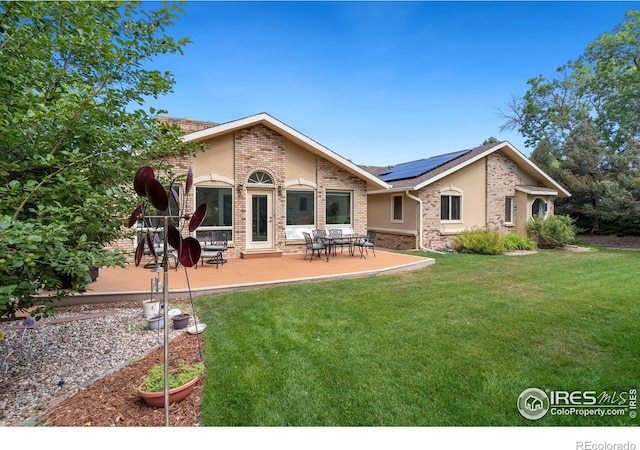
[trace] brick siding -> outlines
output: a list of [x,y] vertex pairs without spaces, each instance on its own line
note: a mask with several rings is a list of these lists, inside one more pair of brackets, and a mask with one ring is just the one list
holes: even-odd
[[[272,177],[275,186],[283,186],[285,181],[285,138],[281,135],[263,125],[259,124],[254,126],[236,131],[235,136],[235,181],[246,185],[249,176],[256,171],[264,171]],[[247,191],[244,189],[236,193],[234,217],[234,238],[235,248],[229,255],[234,256],[239,256],[241,252],[246,250],[246,234],[247,222],[246,200]],[[276,188],[274,195],[275,218],[274,223],[276,234],[275,250],[286,251],[283,244],[284,238],[285,203],[286,199],[285,194],[279,195]]]
[[334,190],[352,191],[352,212],[351,223],[355,234],[364,234],[367,230],[367,206],[366,183],[357,177],[346,172],[323,158],[318,157],[316,162],[318,193],[317,200],[318,222],[316,226],[321,229],[325,228],[326,192]]
[[398,234],[376,230],[377,232],[375,240],[375,247],[382,248],[393,250],[418,249],[418,238],[417,234],[410,235],[402,234]]
[[[491,154],[487,158],[487,221],[486,225],[488,229],[493,229],[503,233],[509,232],[509,228],[505,224],[504,220],[505,214],[505,197],[513,195],[515,203],[515,188],[518,182],[517,164],[500,151]],[[516,204],[513,209],[517,208]]]

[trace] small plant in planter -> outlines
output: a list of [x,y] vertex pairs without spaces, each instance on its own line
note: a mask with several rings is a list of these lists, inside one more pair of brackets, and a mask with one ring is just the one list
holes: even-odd
[[[177,369],[169,371],[169,403],[175,403],[180,401],[188,396],[204,371],[204,362],[199,362],[189,365],[184,362],[184,360],[180,360]],[[144,382],[138,389],[138,394],[151,406],[160,407],[164,407],[164,389],[165,385],[163,365],[156,365],[151,368],[147,377]]]

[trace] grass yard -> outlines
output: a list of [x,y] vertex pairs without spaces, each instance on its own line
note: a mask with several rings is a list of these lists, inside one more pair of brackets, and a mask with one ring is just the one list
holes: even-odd
[[626,392],[640,387],[640,298],[640,252],[601,250],[587,253],[546,251],[524,256],[439,255],[419,253],[437,260],[435,265],[418,271],[367,278],[311,283],[215,296],[197,300],[198,316],[208,325],[205,334],[207,374],[202,405],[204,426],[637,426],[640,420],[625,416],[560,416],[549,413],[534,422],[521,416],[515,404],[523,390],[533,387],[553,391]]

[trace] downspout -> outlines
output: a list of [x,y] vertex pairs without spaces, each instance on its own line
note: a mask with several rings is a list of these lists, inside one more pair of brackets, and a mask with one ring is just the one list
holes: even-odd
[[489,228],[488,218],[489,220],[489,188],[488,184],[489,178],[489,160],[488,162],[489,157],[487,156],[485,159],[485,178],[484,182],[485,192],[484,200],[485,204],[485,229]]
[[423,202],[420,198],[415,196],[411,194],[409,190],[405,191],[405,195],[409,198],[414,200],[418,203],[419,207],[419,224],[418,228],[419,236],[419,248],[423,251],[428,252],[432,252],[440,254],[445,254],[441,252],[426,248],[423,244]]

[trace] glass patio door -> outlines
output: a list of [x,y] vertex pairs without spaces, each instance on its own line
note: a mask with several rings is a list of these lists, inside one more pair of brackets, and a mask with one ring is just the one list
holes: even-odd
[[265,190],[249,190],[247,210],[248,212],[247,223],[247,250],[268,250],[273,249],[273,192]]

